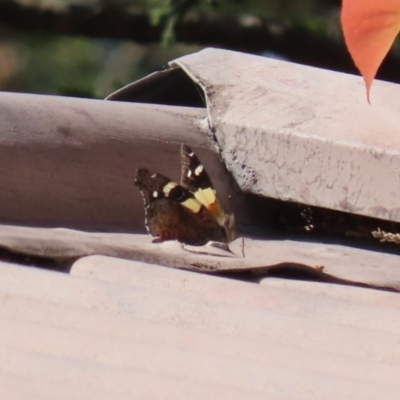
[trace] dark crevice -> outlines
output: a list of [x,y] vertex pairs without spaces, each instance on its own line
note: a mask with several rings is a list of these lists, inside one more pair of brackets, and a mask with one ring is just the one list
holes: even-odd
[[16,264],[23,266],[35,267],[45,269],[61,272],[69,273],[73,263],[78,259],[76,258],[69,258],[57,259],[51,258],[25,254],[9,250],[4,248],[0,248],[0,261]]
[[246,194],[245,199],[240,206],[245,212],[245,218],[238,223],[238,229],[245,235],[266,239],[285,240],[291,240],[342,245],[363,249],[400,255],[400,245],[395,243],[381,242],[372,236],[372,232],[379,228],[384,232],[400,233],[400,223],[334,210],[291,202],[287,202],[255,195]]

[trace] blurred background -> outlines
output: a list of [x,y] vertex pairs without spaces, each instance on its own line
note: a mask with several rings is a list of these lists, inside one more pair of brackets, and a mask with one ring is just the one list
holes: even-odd
[[[0,0],[0,90],[94,98],[102,98],[119,88],[152,72],[166,68],[168,61],[206,47],[215,47],[246,52],[349,73],[357,72],[345,47],[340,26],[340,0]],[[380,69],[378,79],[400,82],[400,48],[397,42]]]

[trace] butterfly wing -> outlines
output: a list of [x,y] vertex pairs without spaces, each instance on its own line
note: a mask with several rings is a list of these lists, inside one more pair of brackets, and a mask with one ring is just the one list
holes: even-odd
[[202,245],[211,240],[218,241],[224,241],[224,232],[215,219],[205,207],[189,190],[179,185],[163,175],[156,173],[151,173],[146,169],[141,168],[137,170],[135,185],[138,186],[143,197],[145,209],[145,224],[148,231],[152,236],[159,237],[155,241],[173,240],[177,240],[183,243],[198,245]]
[[227,214],[224,210],[214,188],[207,172],[197,156],[195,154],[189,146],[182,144],[181,151],[181,185],[189,190],[200,203],[212,214],[219,224],[224,229],[225,235],[225,242],[231,242],[235,237],[234,218],[233,214]]

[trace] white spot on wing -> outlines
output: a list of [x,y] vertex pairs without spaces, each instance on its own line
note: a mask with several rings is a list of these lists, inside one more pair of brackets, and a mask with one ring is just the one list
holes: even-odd
[[187,177],[190,178],[192,175],[192,171],[189,169],[187,173]]
[[157,191],[153,191],[153,197],[156,198],[158,197],[158,192]]
[[150,177],[154,179],[155,177],[156,179],[157,173],[155,173],[150,176]]
[[202,172],[204,169],[205,168],[201,165],[199,165],[195,170],[194,172],[196,176],[199,176]]

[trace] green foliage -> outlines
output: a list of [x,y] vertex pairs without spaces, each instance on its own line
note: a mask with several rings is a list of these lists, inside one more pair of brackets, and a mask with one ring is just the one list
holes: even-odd
[[169,49],[164,49],[158,45],[146,46],[141,46],[128,41],[91,39],[79,37],[51,36],[35,34],[20,34],[16,37],[0,39],[0,90],[90,98],[102,98],[125,85],[164,67],[170,60],[191,52],[199,50],[200,48],[176,45]]
[[185,15],[188,11],[202,9],[209,8],[214,6],[214,0],[149,0],[145,2],[149,10],[152,24],[157,25],[162,25],[164,28],[162,39],[162,43],[166,48],[175,41],[174,29],[176,25]]
[[[191,51],[196,51],[200,48],[184,48],[175,42],[174,31],[176,24],[190,12],[227,15],[249,15],[260,16],[301,25],[307,30],[319,35],[327,25],[323,17],[325,2],[320,0],[165,0],[66,0],[62,2],[56,0],[57,5],[63,3],[63,9],[70,7],[87,7],[87,12],[98,7],[109,9],[116,8],[135,13],[146,13],[150,16],[152,23],[163,27],[162,45],[140,46],[127,41],[109,40],[97,40],[88,38],[55,36],[40,34],[21,34],[11,37],[0,37],[0,90],[6,90],[50,94],[101,98],[120,87],[162,67],[170,60]],[[34,6],[38,0],[22,0]],[[45,0],[50,4],[52,0]]]
[[325,10],[326,6],[326,2],[319,0],[222,0],[125,0],[131,4],[139,5],[143,9],[151,13],[154,23],[161,23],[166,17],[175,16],[182,17],[187,11],[215,11],[224,14],[235,14],[239,15],[246,14],[280,19],[304,18],[312,15],[316,16]]
[[49,93],[82,97],[96,97],[94,89],[94,81],[99,69],[99,49],[93,42],[79,38],[57,37],[51,37],[39,35],[20,36],[18,41],[15,37],[13,41],[18,52],[20,61],[17,69],[6,86],[16,91],[20,90],[39,93]]
[[152,24],[164,26],[162,44],[167,47],[175,42],[174,29],[177,23],[190,11],[197,12],[217,12],[221,14],[236,15],[241,15],[245,14],[271,18],[276,20],[295,23],[320,29],[324,24],[321,20],[321,16],[326,10],[326,3],[319,0],[209,0],[117,0],[127,2],[132,5],[138,6],[150,13]]

